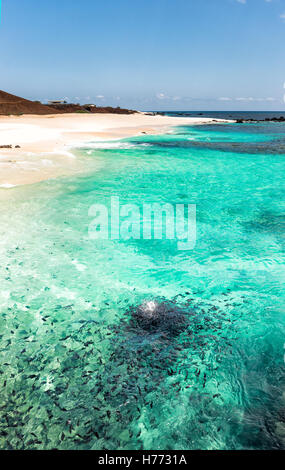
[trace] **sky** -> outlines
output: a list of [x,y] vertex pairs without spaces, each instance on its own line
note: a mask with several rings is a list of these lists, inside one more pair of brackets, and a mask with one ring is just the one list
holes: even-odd
[[74,102],[108,105],[146,110],[285,110],[285,0],[2,0],[2,11],[0,29],[0,89],[34,100],[63,99]]

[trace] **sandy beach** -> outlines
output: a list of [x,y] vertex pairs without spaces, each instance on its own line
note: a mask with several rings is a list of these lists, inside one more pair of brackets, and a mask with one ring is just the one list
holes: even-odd
[[[72,152],[72,148],[79,147],[89,142],[104,140],[120,139],[142,134],[156,134],[164,132],[171,127],[187,124],[203,124],[213,122],[210,118],[184,118],[161,116],[152,116],[140,113],[130,115],[102,114],[70,114],[39,116],[35,115],[9,116],[0,116],[0,155],[0,188],[10,189],[16,185],[29,184],[62,175],[66,175],[83,172],[84,168]],[[12,146],[12,148],[3,148],[3,146]]]

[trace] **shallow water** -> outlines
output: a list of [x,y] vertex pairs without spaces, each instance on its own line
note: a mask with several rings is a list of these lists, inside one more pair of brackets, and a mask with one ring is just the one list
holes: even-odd
[[[285,449],[284,316],[284,169],[284,123],[178,127],[166,135],[138,137],[116,142],[95,144],[77,151],[86,161],[86,176],[63,178],[29,186],[0,191],[0,257],[1,281],[0,302],[1,342],[0,447],[8,449]],[[88,237],[89,209],[95,202],[109,205],[110,196],[119,196],[121,203],[165,202],[197,205],[197,243],[192,251],[178,251],[176,240],[92,240]],[[155,302],[165,321],[146,322],[141,319],[139,306],[151,301]],[[94,172],[94,159],[99,170]]]

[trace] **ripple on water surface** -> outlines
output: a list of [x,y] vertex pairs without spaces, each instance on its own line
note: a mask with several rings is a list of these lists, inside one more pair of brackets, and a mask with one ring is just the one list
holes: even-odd
[[[65,178],[29,186],[0,191],[1,240],[0,257],[1,281],[0,303],[1,343],[0,446],[5,449],[151,449],[279,449],[285,447],[284,410],[284,205],[284,155],[277,150],[281,127],[262,126],[219,125],[177,129],[170,135],[129,139],[108,147],[104,144],[82,150],[82,157],[100,162],[99,170],[78,178]],[[96,243],[88,238],[89,208],[94,203],[109,203],[110,194],[119,196],[121,203],[165,202],[197,204],[197,242],[194,250],[180,253],[174,240],[103,240]],[[269,150],[261,152],[259,145],[266,145]]]

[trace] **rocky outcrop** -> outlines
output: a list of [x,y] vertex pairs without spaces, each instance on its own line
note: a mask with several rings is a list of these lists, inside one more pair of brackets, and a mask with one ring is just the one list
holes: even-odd
[[101,113],[124,114],[133,114],[137,111],[122,108],[118,107],[114,108],[115,107],[99,107],[95,105],[86,104],[84,105],[69,103],[65,104],[56,104],[48,105],[48,107],[53,109],[57,112],[64,113],[87,113],[96,114]]
[[247,119],[246,118],[238,119],[236,121],[236,123],[241,124],[241,123],[250,122],[285,122],[285,118],[284,116],[280,116],[280,117],[267,118],[263,119],[251,119],[253,118]]

